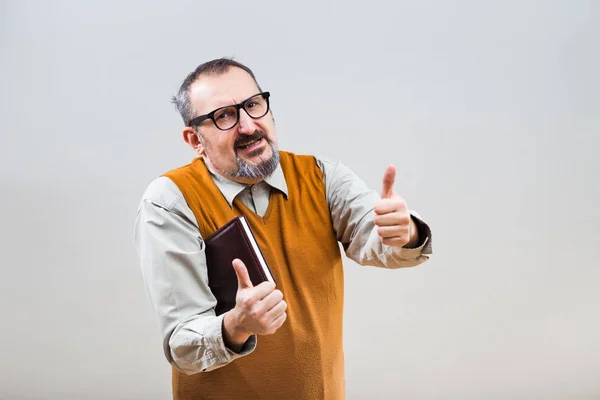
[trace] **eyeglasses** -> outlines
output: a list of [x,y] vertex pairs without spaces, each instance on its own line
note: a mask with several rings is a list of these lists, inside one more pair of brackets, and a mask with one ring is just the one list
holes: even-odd
[[248,115],[254,119],[258,119],[266,115],[270,108],[269,103],[270,92],[262,92],[247,99],[236,105],[224,106],[213,111],[208,114],[199,116],[192,119],[188,122],[187,126],[196,126],[207,119],[211,119],[217,128],[221,130],[228,130],[232,128],[238,123],[239,119],[240,109],[243,108]]

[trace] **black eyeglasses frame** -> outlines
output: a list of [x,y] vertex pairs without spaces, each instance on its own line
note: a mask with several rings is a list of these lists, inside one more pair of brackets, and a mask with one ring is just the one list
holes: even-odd
[[[231,129],[236,126],[239,122],[239,117],[240,109],[243,108],[247,115],[254,119],[259,119],[265,116],[269,112],[270,108],[270,104],[269,100],[270,96],[270,92],[266,91],[251,96],[239,103],[231,105],[220,107],[205,115],[198,116],[188,121],[187,126],[192,127],[200,125],[203,121],[207,119],[211,119],[214,125],[220,130],[226,131]],[[231,107],[235,107],[237,113],[236,118],[237,116],[236,123],[230,127],[225,129],[219,127],[214,118],[215,113],[223,109]],[[246,110],[245,106],[247,102],[258,96],[262,96],[265,100],[267,104],[265,113],[260,116],[254,117]]]

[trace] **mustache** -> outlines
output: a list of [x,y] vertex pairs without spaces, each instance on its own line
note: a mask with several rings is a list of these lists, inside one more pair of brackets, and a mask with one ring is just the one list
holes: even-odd
[[264,138],[267,142],[267,143],[271,143],[267,136],[265,132],[259,129],[258,129],[251,135],[242,135],[235,139],[234,146],[236,149],[237,147],[245,145],[254,141],[257,140]]

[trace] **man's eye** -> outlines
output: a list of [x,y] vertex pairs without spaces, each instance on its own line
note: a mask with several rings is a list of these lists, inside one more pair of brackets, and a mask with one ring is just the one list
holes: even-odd
[[226,119],[231,117],[232,115],[233,114],[229,111],[225,111],[217,116],[217,119]]
[[246,107],[251,108],[255,107],[257,104],[258,106],[258,102],[254,101],[252,101],[247,103],[246,102]]

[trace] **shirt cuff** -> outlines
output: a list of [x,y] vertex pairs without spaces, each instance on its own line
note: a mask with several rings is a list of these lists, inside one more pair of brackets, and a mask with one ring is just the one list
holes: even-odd
[[245,356],[253,352],[257,344],[257,340],[256,335],[251,336],[246,342],[239,353],[235,352],[227,347],[223,339],[223,333],[222,328],[223,324],[224,314],[207,320],[203,318],[190,321],[177,333],[170,344],[172,356],[175,366],[180,370],[188,375],[200,372],[210,371],[224,366],[238,358]]
[[215,344],[214,353],[218,355],[217,363],[211,367],[205,368],[202,371],[209,371],[217,368],[236,359],[249,354],[256,348],[257,340],[256,335],[252,335],[243,345],[239,353],[228,348],[223,339],[223,326],[224,314],[222,314],[209,323],[206,327],[206,335],[210,342]]
[[[431,230],[429,226],[424,222],[416,212],[412,211],[411,210],[410,214],[413,220],[418,231],[419,239],[419,245],[413,249],[420,249],[426,254],[431,254],[432,250],[431,241]],[[405,246],[404,250],[411,250],[414,248],[406,248]]]
[[387,256],[397,260],[414,261],[424,261],[428,259],[428,255],[432,254],[431,229],[420,217],[416,212],[410,210],[410,214],[418,230],[420,243],[417,247],[409,248],[404,247],[400,248],[393,246],[386,245],[382,243],[382,251]]

